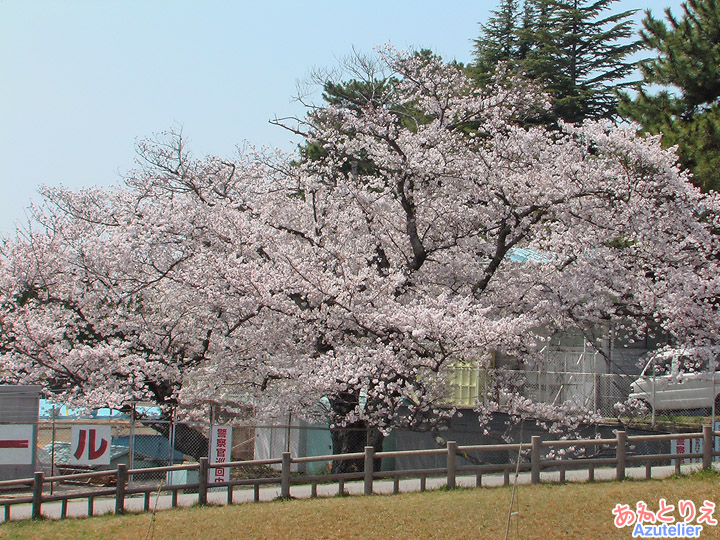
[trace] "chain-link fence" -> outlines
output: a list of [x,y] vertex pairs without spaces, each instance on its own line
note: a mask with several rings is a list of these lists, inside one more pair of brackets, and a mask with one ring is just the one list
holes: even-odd
[[[366,445],[376,446],[376,450],[406,450],[442,447],[445,441],[453,440],[462,445],[491,444],[505,442],[527,442],[532,434],[545,435],[548,429],[538,426],[519,426],[513,423],[512,414],[504,414],[502,398],[493,382],[503,378],[517,394],[533,402],[596,411],[607,420],[619,420],[622,425],[669,431],[690,431],[715,420],[715,411],[711,405],[688,408],[669,408],[653,407],[653,403],[662,403],[657,395],[642,398],[641,374],[601,373],[581,370],[597,363],[596,358],[586,354],[581,360],[568,363],[568,371],[543,369],[493,370],[462,366],[450,380],[455,402],[448,405],[461,406],[463,416],[455,415],[446,430],[426,432],[396,429],[378,445],[372,439],[372,433],[362,429],[331,429],[326,425],[313,425],[293,417],[263,423],[234,421],[227,417],[219,422],[232,427],[227,453],[222,454],[229,461],[278,458],[284,451],[300,457],[323,456],[339,453],[361,452]],[[3,408],[6,423],[11,426],[5,438],[20,439],[22,425],[30,425],[29,439],[37,433],[37,458],[33,466],[49,475],[64,474],[101,469],[116,469],[122,462],[135,470],[197,462],[202,456],[217,461],[212,452],[210,422],[171,421],[140,414],[121,414],[107,410],[80,416],[55,408],[37,411],[37,406],[23,405],[24,409],[8,416],[14,409],[6,404]],[[104,465],[79,464],[73,449],[73,438],[81,427],[99,433],[94,440],[89,437],[84,443],[95,451],[106,439],[110,458]],[[177,484],[189,483],[194,480],[177,471],[172,477],[160,472],[137,475],[134,481]],[[311,464],[294,464],[295,472],[316,474],[331,473],[338,462],[330,460]],[[434,465],[399,459],[383,459],[383,470],[404,469]],[[487,402],[500,403],[500,410],[489,421],[474,407]],[[515,458],[505,454],[478,456],[478,460],[491,463],[508,462]],[[267,470],[249,470],[236,473],[262,477],[273,473]],[[675,382],[690,389],[690,377]]]
[[515,377],[517,381],[516,387],[523,396],[528,398],[537,403],[544,403],[557,406],[567,405],[573,408],[584,409],[597,412],[604,417],[614,417],[616,413],[615,404],[626,401],[630,391],[630,387],[636,376],[629,375],[574,372],[546,371],[519,371],[507,370],[503,374]]
[[667,428],[678,427],[691,427],[714,422],[720,407],[720,383],[715,387],[712,377],[694,373],[676,377],[653,378],[647,375],[553,370],[519,370],[458,367],[451,370],[449,378],[452,387],[453,405],[469,406],[497,401],[504,405],[502,395],[497,392],[496,382],[501,381],[507,390],[537,403],[568,407],[596,412],[605,419],[617,419],[624,423],[638,423]]
[[[209,456],[213,463],[210,440],[211,424],[198,422],[172,422],[153,419],[110,418],[41,418],[37,425],[39,469],[52,476],[99,470],[116,470],[120,463],[134,469],[141,469],[192,463]],[[326,425],[313,425],[300,420],[288,419],[287,423],[257,424],[228,423],[223,427],[232,427],[229,460],[273,459],[288,451],[295,457],[330,456],[334,453],[362,452],[362,448],[369,442],[370,434],[364,429],[331,429]],[[549,433],[546,426],[531,419],[519,422],[508,414],[496,413],[488,421],[472,408],[458,412],[443,430],[427,431],[396,429],[384,438],[375,450],[384,451],[443,448],[447,441],[456,441],[459,446],[522,442],[528,446],[533,435],[556,439],[562,435]],[[73,444],[73,428],[107,428],[110,432],[110,463],[103,465],[77,465],[71,455]],[[424,454],[383,459],[377,470],[390,471],[441,468],[445,466],[442,456]],[[321,475],[342,472],[362,471],[363,465],[361,458],[357,463],[328,460],[310,463],[292,463],[293,473]],[[196,482],[197,471],[175,471],[171,473],[151,472],[132,476],[135,485],[178,485]],[[520,457],[517,451],[489,451],[481,453],[461,454],[459,460],[460,465],[511,464],[519,459],[526,461],[527,456]],[[232,479],[277,477],[277,471],[263,466],[245,469],[232,468]],[[609,424],[583,425],[573,437],[612,437],[614,427]],[[554,399],[563,392],[570,394],[572,385],[553,382],[555,387],[540,380],[532,390]],[[612,396],[613,386],[599,376],[597,388],[604,384],[606,392],[598,394]],[[340,472],[335,467],[339,462],[348,467]],[[103,483],[104,479],[93,479],[93,483]],[[112,484],[113,478],[108,474],[107,482]],[[587,386],[587,382],[574,390]],[[89,444],[98,446],[97,440]]]
[[[38,461],[41,468],[49,475],[71,474],[91,470],[115,469],[122,463],[133,469],[142,469],[198,462],[199,458],[209,456],[211,423],[170,421],[151,418],[113,417],[92,417],[72,418],[52,416],[39,419],[37,424],[38,438]],[[77,456],[72,456],[73,448],[77,452],[77,438],[73,447],[73,428],[109,433],[109,463],[96,464],[78,464]],[[239,425],[234,427],[227,461],[254,459],[254,430],[252,426]],[[134,477],[140,482],[145,481],[155,483],[161,482],[176,484],[187,483],[193,479],[187,478],[186,471],[179,471],[170,476],[160,473],[151,473]],[[102,440],[98,434],[97,440],[82,441],[92,451],[101,448]]]

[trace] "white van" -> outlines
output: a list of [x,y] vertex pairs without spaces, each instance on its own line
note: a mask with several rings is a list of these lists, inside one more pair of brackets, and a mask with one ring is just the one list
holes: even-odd
[[716,413],[720,413],[720,348],[686,348],[684,349],[669,349],[651,355],[639,378],[632,383],[629,398],[645,402],[650,409],[661,410],[709,409],[715,405]]

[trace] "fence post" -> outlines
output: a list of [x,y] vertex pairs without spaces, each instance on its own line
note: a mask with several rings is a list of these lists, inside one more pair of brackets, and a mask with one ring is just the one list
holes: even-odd
[[32,504],[32,519],[40,519],[41,517],[42,493],[43,489],[44,473],[40,471],[34,473],[33,491],[32,495],[33,499]]
[[199,460],[198,499],[198,503],[202,506],[207,504],[208,475],[209,470],[208,457],[201,457]]
[[454,489],[456,486],[456,467],[457,445],[457,441],[447,441],[447,489]]
[[712,466],[713,438],[713,431],[712,426],[706,424],[703,428],[703,469],[710,469]]
[[541,448],[541,436],[531,436],[531,483],[536,484],[540,482],[540,470]]
[[282,455],[281,487],[281,497],[286,499],[290,497],[290,485],[291,463],[291,452],[283,452]]
[[616,472],[616,480],[620,481],[625,479],[627,435],[625,431],[618,431],[617,434],[616,461],[617,459]]
[[374,456],[375,452],[373,446],[364,446],[364,495],[372,495],[373,491]]
[[117,466],[116,487],[116,491],[115,514],[124,514],[126,484],[128,477],[128,465],[122,463]]

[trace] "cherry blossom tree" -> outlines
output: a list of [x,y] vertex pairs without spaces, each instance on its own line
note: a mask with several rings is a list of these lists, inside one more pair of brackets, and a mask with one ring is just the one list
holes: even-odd
[[[623,321],[629,331],[640,331],[650,319],[682,341],[707,342],[716,336],[718,198],[698,192],[679,168],[674,153],[662,149],[658,138],[638,138],[635,128],[590,122],[551,133],[542,127],[523,127],[523,117],[548,103],[528,82],[505,75],[500,83],[477,90],[458,67],[430,54],[400,53],[387,48],[379,53],[385,74],[372,71],[371,92],[357,93],[313,109],[289,128],[303,134],[320,156],[297,163],[281,155],[195,159],[187,153],[182,136],[140,144],[142,167],[115,190],[47,190],[34,224],[3,244],[0,271],[2,377],[9,381],[41,383],[65,400],[86,405],[121,407],[134,400],[152,400],[165,407],[207,401],[234,402],[259,414],[324,415],[334,427],[362,429],[367,438],[351,440],[346,431],[334,430],[335,452],[351,451],[370,443],[380,449],[384,432],[398,426],[431,428],[450,414],[446,373],[457,362],[482,363],[492,349],[530,360],[548,328],[589,325],[612,318]],[[512,253],[520,247],[538,253],[538,262],[518,262]]]
[[[180,391],[205,377],[213,381],[213,365],[232,366],[222,382],[237,377],[251,390],[262,387],[283,368],[276,353],[270,361],[265,333],[284,329],[262,298],[273,283],[264,269],[253,218],[245,209],[243,199],[256,185],[266,183],[265,171],[242,161],[233,163],[215,158],[196,160],[186,152],[182,136],[174,133],[164,139],[142,142],[139,147],[142,168],[130,175],[124,187],[110,190],[93,189],[76,192],[63,189],[44,189],[45,204],[34,210],[34,221],[14,239],[3,241],[0,271],[2,377],[5,381],[44,385],[60,402],[80,407],[109,407],[127,410],[131,403],[148,401],[158,404],[167,418],[180,402]],[[213,392],[188,396],[184,404],[206,408],[208,402],[233,402],[240,396],[232,387],[221,386]],[[186,453],[201,452],[203,445],[195,443]]]
[[[312,376],[304,378],[330,398],[332,420],[342,424],[375,426],[380,429],[441,419],[446,396],[442,373],[455,362],[477,362],[495,348],[528,359],[542,337],[541,329],[595,324],[610,318],[624,322],[629,331],[640,331],[651,319],[682,340],[712,340],[716,334],[716,199],[703,196],[689,184],[673,153],[663,151],[657,138],[637,138],[634,128],[589,121],[580,126],[564,125],[561,134],[522,126],[522,118],[544,102],[528,82],[517,79],[477,91],[458,67],[426,54],[400,54],[387,50],[381,54],[389,72],[385,79],[363,81],[373,92],[358,92],[311,111],[307,118],[287,124],[322,150],[320,159],[308,160],[288,179],[287,192],[299,194],[272,219],[283,220],[285,273],[301,293],[306,319],[318,341],[317,352],[306,362]],[[514,261],[513,250],[522,247],[542,255],[540,263]]]

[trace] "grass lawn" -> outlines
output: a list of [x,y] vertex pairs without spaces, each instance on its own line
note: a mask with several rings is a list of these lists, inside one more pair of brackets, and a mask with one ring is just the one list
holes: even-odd
[[[158,512],[148,537],[152,514],[100,517],[59,521],[23,522],[0,524],[0,539],[56,540],[65,539],[121,540],[164,539],[218,540],[242,539],[346,539],[350,538],[447,539],[504,539],[512,488],[482,488],[370,497],[354,496],[216,507],[167,510]],[[592,539],[601,538],[632,538],[632,528],[615,529],[611,512],[617,503],[628,504],[634,509],[636,501],[644,500],[651,510],[656,510],[659,498],[665,498],[670,505],[681,499],[692,499],[698,507],[707,499],[719,504],[715,517],[720,519],[720,475],[716,473],[698,473],[693,476],[658,480],[555,485],[519,485],[516,494],[519,512],[513,522],[509,538],[542,540],[564,538]],[[710,527],[706,525],[699,538],[720,538],[720,526]]]

